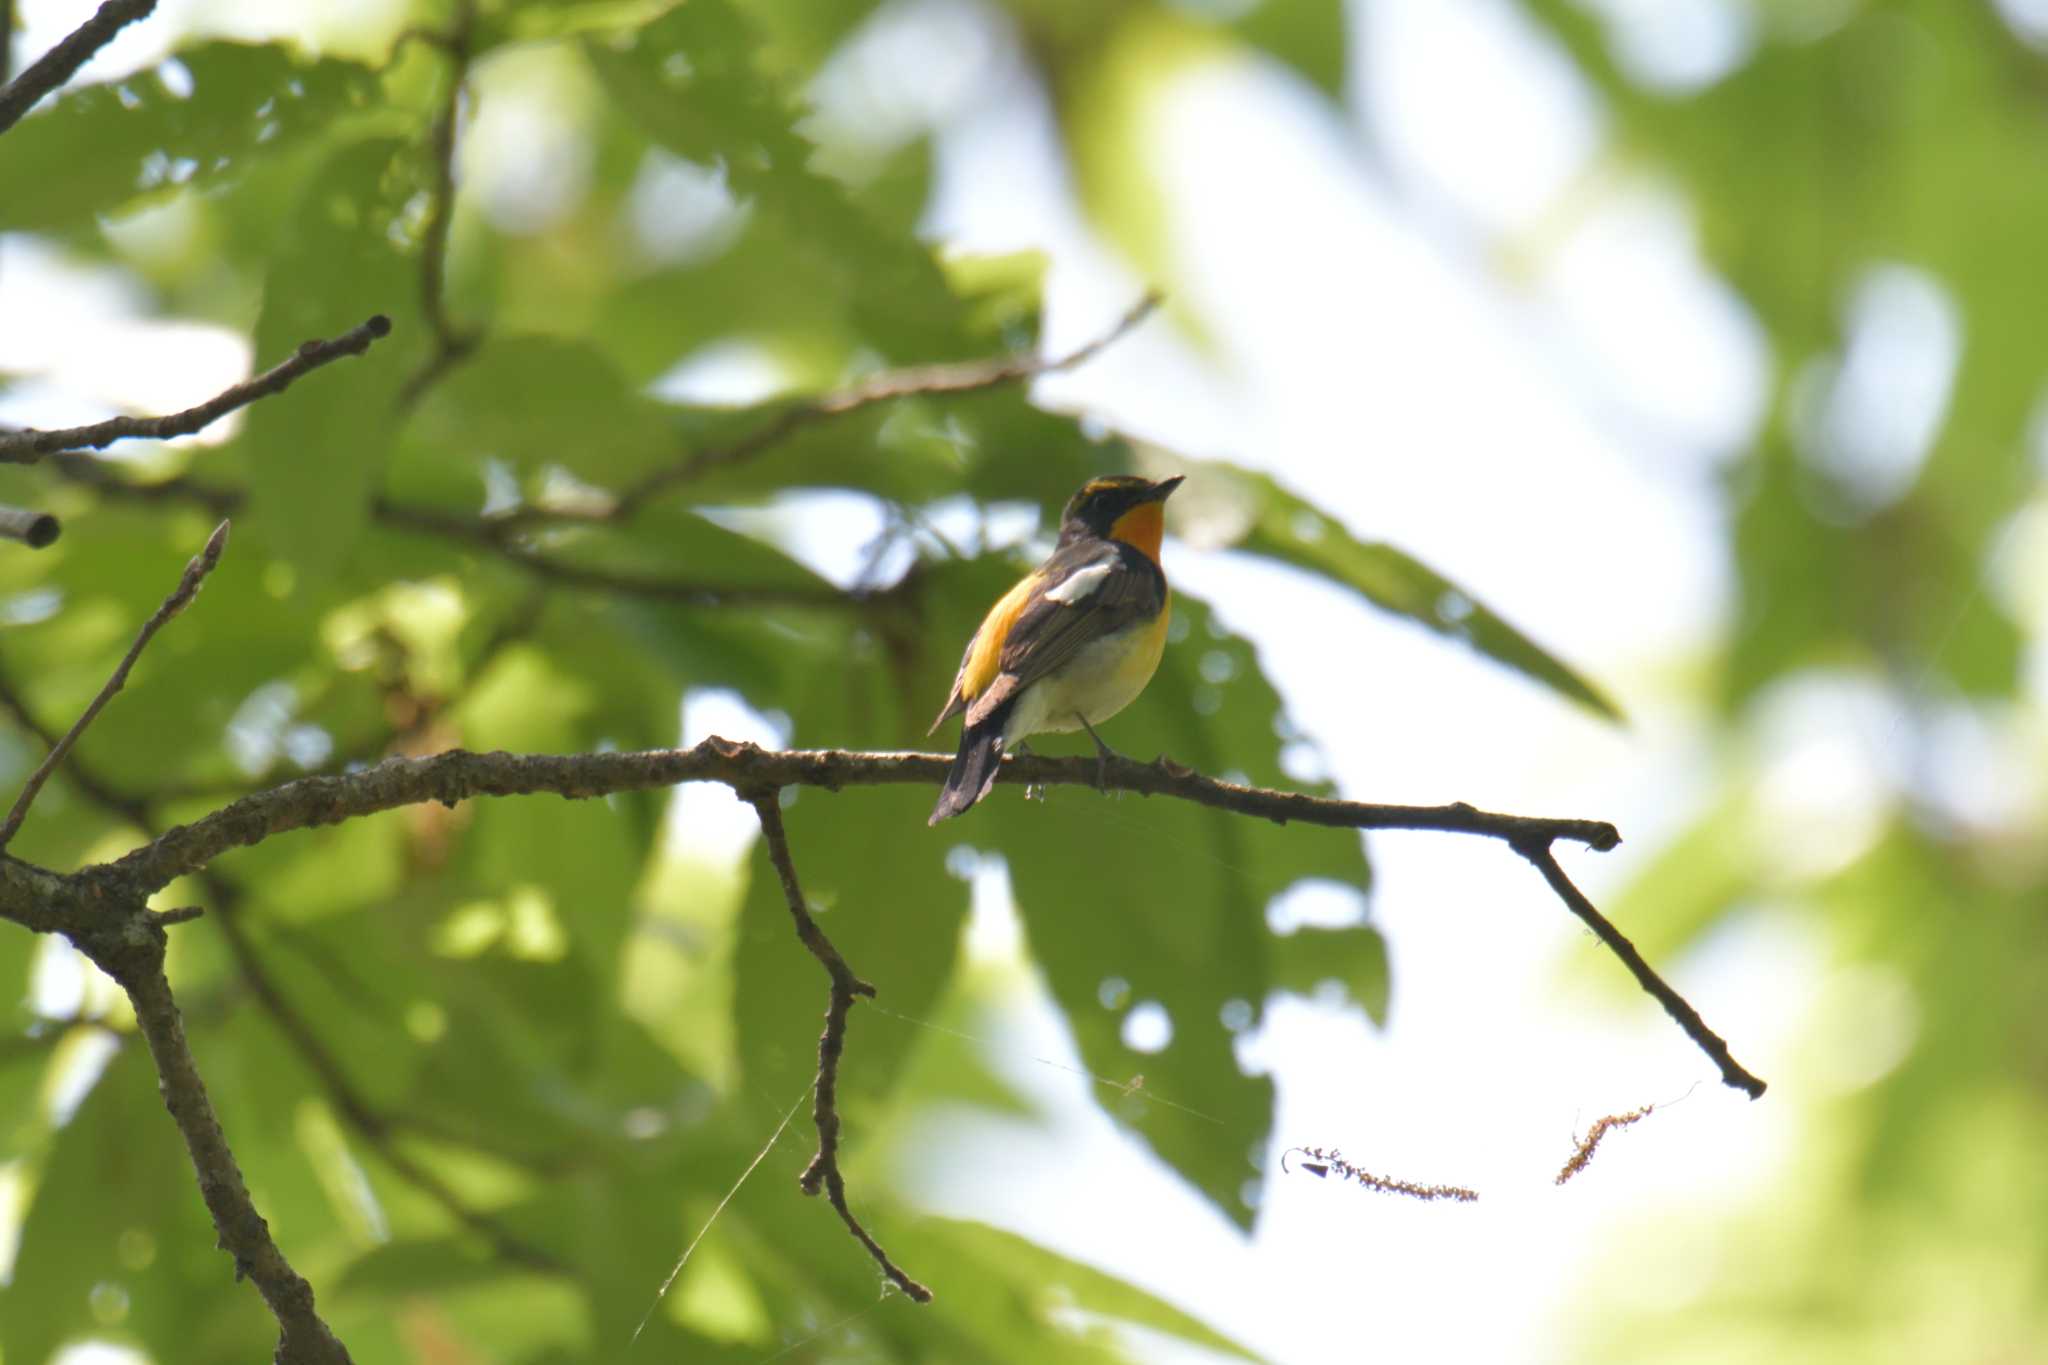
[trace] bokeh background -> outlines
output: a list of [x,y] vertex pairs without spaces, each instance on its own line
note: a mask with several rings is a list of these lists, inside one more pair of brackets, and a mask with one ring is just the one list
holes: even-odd
[[[256,1198],[358,1361],[957,1360],[2048,1360],[2048,989],[2042,641],[2048,622],[2048,9],[2036,0],[1009,0],[164,4],[0,142],[0,421],[46,427],[185,405],[375,310],[397,321],[391,340],[187,441],[115,446],[106,465],[0,466],[0,498],[64,516],[56,547],[0,546],[0,774],[16,783],[92,692],[221,510],[237,521],[229,561],[82,746],[124,813],[73,780],[52,786],[13,851],[57,867],[111,855],[238,792],[393,752],[658,746],[714,733],[808,746],[915,744],[980,608],[1045,545],[1064,494],[1101,469],[1188,472],[1167,548],[1178,626],[1161,679],[1106,735],[1125,751],[1354,797],[1613,819],[1628,842],[1568,867],[1772,1089],[1754,1104],[1731,1090],[1511,852],[1453,837],[1262,829],[1154,800],[1010,791],[938,832],[915,791],[803,792],[788,813],[798,864],[830,930],[883,997],[855,1013],[845,1080],[855,1207],[939,1302],[912,1307],[792,1181],[810,1149],[800,1114],[718,1216],[665,1300],[654,1291],[804,1091],[824,982],[790,937],[745,811],[723,791],[397,813],[240,852],[167,899],[215,911],[176,932],[171,978]],[[0,1362],[261,1359],[272,1329],[213,1241],[120,997],[66,949],[9,928],[0,939]],[[870,406],[680,486],[623,525],[572,521],[645,473],[757,429],[787,401],[905,366],[1084,346],[1156,286],[1167,305],[1085,365],[1015,388]],[[1337,1147],[1368,1171],[1479,1189],[1475,1206],[1419,1205],[1281,1168],[1292,1146]],[[16,68],[76,26],[88,5],[16,0]],[[1577,1132],[1650,1103],[1571,1185],[1552,1184]],[[525,508],[560,520],[503,537],[437,533],[406,507],[464,524]],[[441,194],[435,129],[453,107],[455,196]],[[422,286],[445,206],[446,287]]]

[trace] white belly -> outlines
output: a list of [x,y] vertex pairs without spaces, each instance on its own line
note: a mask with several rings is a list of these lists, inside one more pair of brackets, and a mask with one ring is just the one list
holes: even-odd
[[1083,715],[1091,726],[1113,717],[1137,697],[1151,679],[1162,656],[1166,633],[1164,612],[1159,620],[1136,625],[1083,647],[1055,676],[1042,679],[1025,689],[1003,730],[1006,748],[1032,734],[1081,731]]

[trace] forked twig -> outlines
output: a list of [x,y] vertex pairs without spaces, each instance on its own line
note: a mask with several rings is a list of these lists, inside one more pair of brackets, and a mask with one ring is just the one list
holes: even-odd
[[822,1190],[851,1233],[878,1263],[886,1277],[916,1303],[931,1302],[932,1291],[900,1269],[849,1208],[837,1159],[841,1121],[837,1107],[836,1084],[849,1012],[857,996],[874,997],[876,988],[856,975],[810,914],[796,875],[780,811],[778,789],[770,787],[743,794],[755,810],[801,942],[826,969],[831,983],[825,1026],[819,1041],[819,1064],[813,1087],[813,1116],[819,1139],[817,1153],[798,1180],[803,1193],[814,1196]]
[[1717,1064],[1724,1083],[1757,1099],[1765,1092],[1766,1083],[1749,1072],[1734,1059],[1725,1040],[1709,1028],[1696,1010],[1649,965],[1629,939],[1607,920],[1566,875],[1556,860],[1549,837],[1534,836],[1511,839],[1511,846],[1539,871],[1549,885],[1572,913],[1585,922],[1632,973],[1643,990],[1656,999],[1693,1042]]

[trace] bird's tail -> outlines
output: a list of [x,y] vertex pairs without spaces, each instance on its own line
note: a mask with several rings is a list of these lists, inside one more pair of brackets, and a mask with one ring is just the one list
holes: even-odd
[[1004,704],[976,723],[964,727],[958,751],[928,822],[933,825],[964,812],[983,798],[993,786],[1003,753],[1003,732],[1011,707]]

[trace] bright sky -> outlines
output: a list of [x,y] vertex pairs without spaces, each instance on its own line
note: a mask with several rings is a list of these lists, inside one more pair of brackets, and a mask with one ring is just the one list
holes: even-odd
[[[1221,65],[1192,75],[1161,108],[1152,151],[1174,197],[1180,298],[1220,339],[1206,357],[1158,319],[1082,370],[1043,382],[1041,397],[1172,449],[1264,468],[1366,537],[1391,540],[1446,573],[1616,693],[1634,723],[1606,728],[1515,677],[1329,589],[1174,543],[1167,569],[1259,645],[1268,672],[1350,796],[1613,819],[1630,841],[1615,855],[1565,854],[1567,868],[1598,902],[1687,818],[1704,785],[1702,667],[1731,591],[1712,477],[1758,421],[1769,375],[1758,328],[1695,256],[1684,203],[1668,187],[1607,165],[1598,103],[1506,0],[1388,0],[1359,7],[1354,56],[1372,100],[1354,120],[1271,68]],[[1028,1058],[1078,1059],[1025,980],[1000,1058],[1051,1112],[1041,1126],[985,1119],[934,1128],[953,1159],[920,1159],[916,1175],[933,1207],[992,1218],[1151,1287],[1281,1362],[1573,1359],[1573,1317],[1589,1290],[1645,1306],[1681,1307],[1730,1248],[1688,1233],[1654,1243],[1634,1231],[1743,1200],[1782,1167],[1808,1111],[1794,1094],[1868,1082],[1889,1062],[1830,1076],[1794,1046],[1806,1005],[1843,984],[1823,947],[1761,908],[1682,961],[1659,964],[1774,1093],[1755,1105],[1734,1092],[1515,857],[1489,843],[1415,834],[1375,837],[1372,913],[1392,944],[1393,1024],[1375,1033],[1354,1012],[1283,1002],[1249,1051],[1280,1085],[1275,1146],[1331,1145],[1380,1174],[1480,1188],[1477,1206],[1423,1205],[1271,1172],[1255,1236],[1245,1241],[1088,1104],[1087,1083]],[[976,55],[905,89],[906,119],[945,122],[933,234],[963,249],[1050,252],[1049,351],[1097,336],[1145,286],[1092,238],[1068,197],[1047,110],[981,13],[953,0],[913,0],[895,40],[945,24],[944,51]],[[0,366],[49,370],[9,411],[32,422],[115,396],[80,388],[118,343],[192,358],[179,401],[247,368],[239,340],[132,319],[136,300],[10,240],[0,282]],[[1744,7],[1701,0],[1617,4],[1617,37],[1637,68],[1674,87],[1711,80],[1748,51]],[[1825,688],[1784,712],[1803,762],[1782,799],[1840,822],[1872,784],[1864,714]],[[1901,321],[1892,367],[1939,377],[1943,320],[1908,277],[1884,278],[1869,306]],[[1594,1118],[1683,1097],[1685,1102],[1610,1140],[1591,1170],[1563,1191],[1549,1181]],[[1012,950],[1000,874],[978,882],[977,946],[993,962]],[[248,5],[166,0],[165,17],[215,26],[253,22]],[[55,39],[75,7],[31,0],[25,50]],[[1838,448],[1879,452],[1874,478],[1895,480],[1912,444],[1880,434]],[[169,23],[142,26],[108,62],[152,60]],[[1946,399],[1933,381],[1885,431],[1911,430]],[[474,191],[522,191],[479,145]],[[690,721],[731,733],[748,720],[707,699]],[[265,28],[297,23],[285,6],[262,10]],[[154,392],[117,395],[144,408],[174,405]]]

